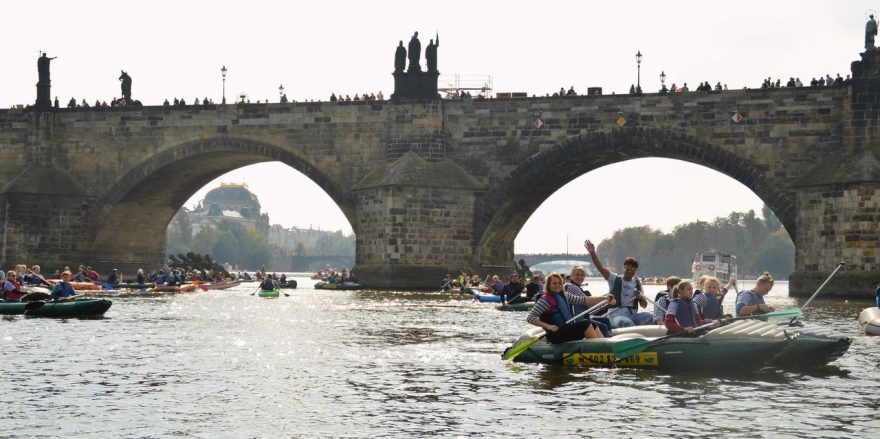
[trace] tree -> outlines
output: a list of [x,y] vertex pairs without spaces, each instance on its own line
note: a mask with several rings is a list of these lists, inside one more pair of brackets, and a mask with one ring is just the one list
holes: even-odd
[[766,227],[771,231],[775,231],[782,227],[782,223],[769,207],[765,204],[762,208],[762,214]]
[[764,271],[768,271],[782,278],[787,278],[794,270],[794,264],[795,248],[785,229],[780,229],[769,235],[757,253],[754,259],[754,272],[759,273]]

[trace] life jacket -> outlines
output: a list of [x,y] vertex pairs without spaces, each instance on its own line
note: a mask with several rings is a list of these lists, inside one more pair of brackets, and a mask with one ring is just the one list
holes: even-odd
[[880,308],[880,285],[878,285],[878,287],[876,291],[876,303],[878,308]]
[[547,299],[551,306],[550,310],[544,313],[540,318],[543,322],[561,327],[572,318],[572,315],[570,306],[565,298],[564,293],[560,294],[545,294],[541,296]]
[[705,295],[705,301],[703,306],[700,311],[704,318],[711,319],[716,319],[721,317],[723,313],[723,308],[720,301],[720,294],[714,294],[710,293]]
[[159,285],[163,284],[166,280],[166,276],[163,274],[157,274],[155,278],[155,282],[158,286]]
[[6,291],[5,284],[4,282],[3,295],[4,300],[11,301],[17,301],[21,299],[25,294],[20,291],[20,285],[18,281],[13,279],[6,279],[12,285],[13,289],[10,291]]
[[[739,297],[744,294],[749,295],[750,299],[750,303],[747,305],[756,305],[765,303],[762,296],[759,295],[752,290],[744,290],[739,292],[737,296],[737,301],[739,301]],[[755,311],[750,315],[763,314],[763,312],[759,311]],[[761,319],[766,321],[766,318]]]
[[676,322],[683,327],[696,327],[697,318],[696,313],[696,305],[691,301],[686,301],[681,298],[675,298],[671,303],[677,303],[677,311],[675,315]]
[[262,281],[261,284],[261,289],[266,290],[274,290],[275,286],[273,281],[272,279],[267,277],[267,278]]
[[[611,293],[614,297],[616,301],[616,305],[612,307],[623,307],[621,298],[622,292],[622,285],[623,279],[621,275],[618,275],[616,278],[611,290]],[[639,279],[635,278],[637,292],[642,292],[642,287]],[[634,299],[632,305],[628,307],[637,310],[638,308],[638,301]]]
[[59,282],[53,288],[51,295],[51,297],[55,298],[64,297],[68,297],[75,294],[75,291],[73,285],[69,283]]
[[[572,315],[576,315],[580,314],[589,308],[585,305],[571,305]],[[580,285],[577,285],[572,282],[567,282],[564,287],[567,292],[569,285],[575,286],[582,293],[586,296],[591,296],[590,293],[583,290]]]

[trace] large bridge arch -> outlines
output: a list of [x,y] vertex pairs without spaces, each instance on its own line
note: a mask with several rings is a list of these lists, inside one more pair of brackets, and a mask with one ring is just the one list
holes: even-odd
[[[487,196],[475,220],[477,247],[485,259],[512,261],[512,243],[526,222],[546,198],[570,182],[586,173],[604,166],[633,159],[652,157],[676,159],[708,167],[731,177],[752,190],[778,217],[793,240],[795,236],[795,202],[793,194],[772,178],[763,167],[718,145],[672,130],[648,128],[627,128],[595,132],[585,135],[572,137],[530,157],[510,172]],[[646,183],[658,175],[638,176]],[[615,187],[604,187],[602,192],[614,194]]]
[[357,222],[352,220],[354,206],[345,189],[338,186],[314,163],[296,149],[247,138],[213,137],[166,146],[133,167],[119,178],[112,187],[98,197],[96,209],[87,223],[90,224],[89,236],[95,253],[91,259],[100,267],[121,265],[129,269],[138,266],[160,264],[165,258],[165,229],[175,214],[191,195],[214,179],[232,170],[256,163],[275,161],[284,163],[307,176],[326,192],[338,205],[351,225],[356,228]]

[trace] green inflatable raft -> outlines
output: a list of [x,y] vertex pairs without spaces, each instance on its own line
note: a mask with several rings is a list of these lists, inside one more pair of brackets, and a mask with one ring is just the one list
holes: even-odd
[[276,289],[274,290],[262,290],[262,289],[258,292],[259,297],[270,298],[278,298],[280,295],[280,291]]
[[361,289],[361,285],[358,283],[351,282],[335,283],[331,283],[322,281],[315,284],[314,287],[315,289],[336,290],[357,290]]
[[[557,344],[549,344],[543,339],[531,346],[513,359],[517,362],[589,366],[594,367],[621,367],[644,368],[675,372],[722,371],[749,371],[765,368],[807,369],[823,366],[841,357],[848,349],[852,341],[849,337],[831,333],[827,327],[805,328],[790,327],[756,320],[741,320],[713,330],[694,338],[675,337],[662,340],[627,358],[619,359],[615,357],[613,347],[616,342],[635,339],[654,339],[667,334],[664,326],[654,325],[615,329],[611,338],[574,341]],[[508,350],[543,334],[542,328],[533,328],[519,338]]]
[[498,310],[505,311],[531,311],[536,302],[528,301],[527,302],[505,303],[497,307]]
[[78,299],[80,300],[58,302],[46,301],[24,302],[0,302],[0,314],[8,315],[23,314],[30,316],[57,317],[91,317],[103,315],[112,305],[112,301],[105,299]]

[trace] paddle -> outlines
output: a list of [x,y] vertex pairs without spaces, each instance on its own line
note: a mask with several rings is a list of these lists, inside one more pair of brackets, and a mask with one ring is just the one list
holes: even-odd
[[[623,360],[639,353],[669,338],[684,336],[688,335],[711,328],[716,325],[714,322],[695,327],[693,333],[683,332],[676,333],[650,340],[640,338],[618,341],[612,345],[612,351],[617,360]],[[792,317],[796,317],[802,314],[801,309],[793,309],[776,311],[764,314],[752,315],[728,319],[724,319],[723,322],[762,317],[787,318]]]
[[25,311],[28,311],[36,309],[41,307],[46,304],[46,301],[42,300],[38,301],[28,302],[25,306]]
[[[829,276],[818,288],[814,293],[808,300],[800,309],[800,312],[807,308],[819,293],[831,279],[841,268],[845,266],[845,262],[839,262],[838,265]],[[790,326],[794,323],[799,316],[795,316],[788,324]]]
[[[546,330],[541,336],[535,337],[511,349],[504,353],[503,360],[511,360],[526,350],[540,340],[547,336]],[[603,301],[566,321],[565,324],[568,324],[586,315],[591,314],[606,306],[608,304],[608,300],[603,300]]]

